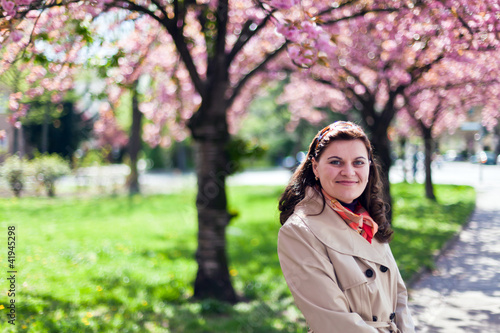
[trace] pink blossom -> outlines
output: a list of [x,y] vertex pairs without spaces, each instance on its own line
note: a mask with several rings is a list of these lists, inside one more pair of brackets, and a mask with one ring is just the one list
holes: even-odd
[[293,42],[295,42],[299,40],[299,36],[300,32],[294,25],[278,25],[277,30],[277,32],[281,34],[287,39]]
[[314,40],[317,39],[319,35],[323,30],[321,27],[310,21],[304,21],[301,23],[301,27],[303,31],[304,32],[309,36],[307,36],[310,40]]
[[292,45],[288,47],[288,53],[290,57],[290,58],[294,59],[298,58],[301,52],[301,50],[299,46],[297,45]]
[[63,95],[60,93],[56,93],[58,94],[53,94],[51,97],[51,102],[56,104],[61,102],[63,98]]
[[15,31],[12,31],[10,37],[11,35],[12,40],[17,43],[18,42],[22,39],[23,35],[21,31],[17,30],[13,30]]
[[291,8],[296,5],[299,1],[300,0],[274,0],[271,2],[272,6],[273,6],[278,9],[287,10]]
[[128,142],[128,137],[125,132],[125,131],[120,128],[112,111],[109,104],[103,103],[100,108],[99,113],[99,119],[95,122],[94,127],[94,131],[97,137],[97,143],[100,147],[104,147],[108,146],[114,148],[121,148],[125,146]]
[[7,16],[15,16],[16,12],[15,7],[16,7],[14,2],[11,1],[1,0],[2,8],[7,12]]
[[159,126],[158,126],[154,124],[146,124],[144,127],[143,140],[149,144],[149,145],[154,147],[160,144],[161,140],[160,130]]
[[9,99],[9,109],[13,111],[15,111],[19,109],[19,100],[21,99],[22,95],[23,94],[19,92],[17,93],[10,94]]
[[26,94],[29,98],[33,98],[32,99],[42,95],[44,91],[45,90],[41,87],[39,86],[37,87],[28,89],[26,92]]
[[12,114],[7,117],[7,119],[8,123],[12,126],[15,126],[15,124],[17,120],[17,118],[15,114]]
[[337,48],[335,44],[330,40],[330,36],[326,33],[321,33],[323,34],[320,34],[316,42],[316,48],[320,51],[325,52],[327,56],[331,57],[334,55]]

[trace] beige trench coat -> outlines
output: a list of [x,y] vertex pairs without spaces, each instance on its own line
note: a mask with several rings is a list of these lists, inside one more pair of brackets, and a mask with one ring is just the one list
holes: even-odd
[[294,213],[281,228],[278,237],[278,253],[281,267],[296,304],[305,317],[310,329],[316,333],[359,333],[396,332],[407,333],[414,332],[414,325],[407,304],[407,291],[389,246],[387,243],[381,243],[374,238],[371,244],[343,221],[333,210],[326,206],[322,213],[318,215],[323,206],[322,198],[314,189],[308,188],[304,200],[297,205]]

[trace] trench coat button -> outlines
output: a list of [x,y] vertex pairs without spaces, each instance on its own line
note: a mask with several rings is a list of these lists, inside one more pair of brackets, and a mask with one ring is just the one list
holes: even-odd
[[395,313],[391,313],[390,316],[390,320],[392,321],[394,319],[396,314]]
[[380,270],[385,273],[386,271],[387,273],[388,267],[382,265],[381,267],[380,265]]
[[365,273],[365,275],[369,278],[371,278],[374,274],[373,270],[371,269],[367,269]]
[[373,316],[372,320],[375,322],[379,319],[378,318],[377,316]]

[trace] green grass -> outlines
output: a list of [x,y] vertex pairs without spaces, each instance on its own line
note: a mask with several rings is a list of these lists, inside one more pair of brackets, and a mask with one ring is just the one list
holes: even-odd
[[424,188],[421,184],[405,184],[401,183],[391,187],[394,208],[393,225],[395,236],[391,244],[391,248],[400,268],[403,277],[407,282],[421,267],[434,268],[434,254],[443,247],[447,240],[451,239],[460,229],[463,224],[468,220],[475,206],[475,192],[473,188],[468,186],[440,185],[435,185],[435,189],[438,200],[434,202],[423,198]]
[[[0,227],[6,241],[8,225],[16,225],[16,267],[18,271],[16,292],[17,318],[15,328],[6,322],[7,309],[0,310],[0,330],[7,332],[305,332],[306,324],[296,307],[281,274],[276,249],[276,238],[279,227],[276,201],[281,189],[274,187],[238,187],[229,189],[230,210],[239,213],[227,229],[230,270],[236,290],[250,301],[231,306],[211,300],[196,302],[190,300],[196,269],[194,258],[197,228],[193,193],[142,197],[54,198],[0,199]],[[466,187],[437,186],[437,196],[444,198],[437,204],[421,199],[423,190],[420,186],[396,185],[394,189],[396,206],[394,227],[397,234],[391,246],[406,279],[423,265],[431,265],[433,252],[458,229],[473,208],[474,191]],[[7,283],[3,275],[0,281],[0,304],[6,306]],[[0,251],[0,266],[6,276],[7,267],[6,244]]]

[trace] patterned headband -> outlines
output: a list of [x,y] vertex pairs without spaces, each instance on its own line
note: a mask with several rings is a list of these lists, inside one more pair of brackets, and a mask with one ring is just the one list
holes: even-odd
[[315,150],[318,148],[319,144],[324,137],[329,133],[334,130],[350,129],[354,129],[359,131],[363,133],[364,135],[364,132],[361,127],[351,122],[347,121],[337,121],[329,125],[324,128],[319,132],[315,148]]

